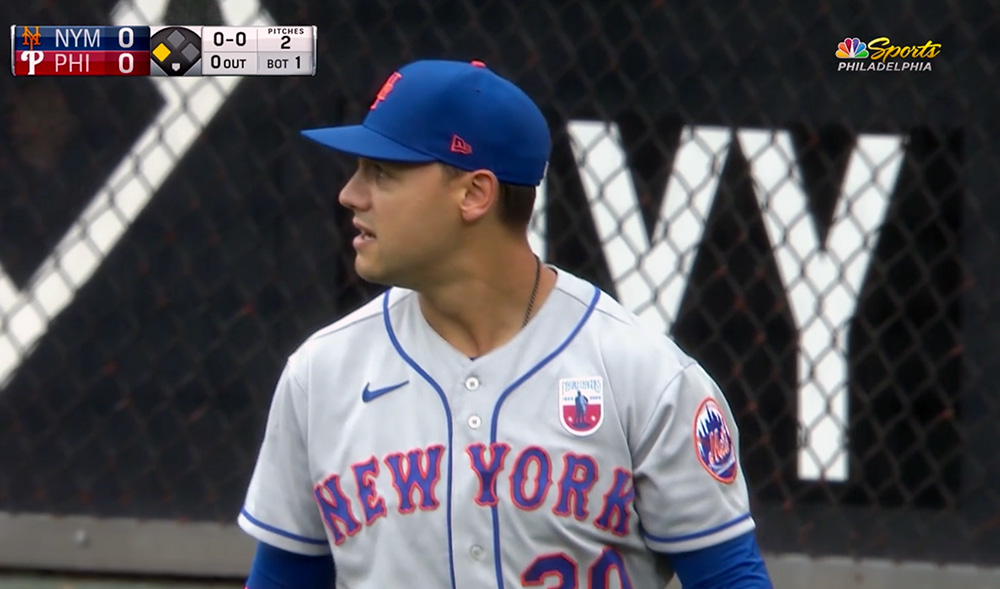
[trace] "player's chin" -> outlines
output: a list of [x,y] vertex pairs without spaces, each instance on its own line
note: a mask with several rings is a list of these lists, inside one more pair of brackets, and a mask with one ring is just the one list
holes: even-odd
[[355,261],[355,269],[358,276],[365,281],[377,284],[387,285],[391,283],[391,278],[382,265],[371,255],[368,252],[364,253],[359,252],[356,256]]

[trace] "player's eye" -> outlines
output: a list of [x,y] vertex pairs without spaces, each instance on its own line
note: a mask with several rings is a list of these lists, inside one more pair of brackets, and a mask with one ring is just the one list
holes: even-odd
[[369,177],[377,181],[388,179],[391,175],[388,169],[384,166],[376,162],[369,162],[367,168]]

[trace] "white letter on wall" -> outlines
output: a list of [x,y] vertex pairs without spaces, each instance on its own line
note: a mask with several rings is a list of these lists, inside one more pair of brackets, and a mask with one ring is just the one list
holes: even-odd
[[815,225],[808,208],[789,133],[764,130],[740,130],[738,139],[748,160],[766,230],[773,245],[780,276],[787,293],[799,337],[798,356],[798,418],[802,441],[797,460],[800,479],[846,480],[847,476],[848,381],[847,347],[850,324],[899,172],[903,153],[901,136],[860,135],[854,148],[839,196],[831,229],[825,246],[819,242]]
[[655,329],[669,333],[677,317],[716,193],[721,170],[727,158],[731,139],[730,130],[713,127],[684,127],[664,198],[651,239],[647,234],[617,125],[590,121],[570,121],[568,129],[582,184],[586,194],[602,248],[620,301]]

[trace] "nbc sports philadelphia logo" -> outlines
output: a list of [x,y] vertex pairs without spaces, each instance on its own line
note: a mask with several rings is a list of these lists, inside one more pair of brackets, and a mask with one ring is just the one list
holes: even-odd
[[879,37],[872,39],[866,43],[857,37],[847,37],[838,44],[835,54],[839,61],[837,71],[859,72],[876,71],[900,71],[923,72],[933,71],[933,59],[941,53],[942,45],[929,40],[921,45],[894,45],[888,37]]

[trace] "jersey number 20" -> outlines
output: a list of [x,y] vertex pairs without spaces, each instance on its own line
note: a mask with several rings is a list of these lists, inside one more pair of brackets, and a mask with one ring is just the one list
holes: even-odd
[[[540,556],[533,561],[521,575],[522,585],[526,587],[541,586],[549,579],[555,579],[560,582],[551,589],[578,589],[577,572],[578,567],[577,563],[565,554],[557,553]],[[621,555],[613,549],[607,547],[601,555],[590,567],[588,573],[589,580],[587,589],[607,589],[610,576],[613,570],[617,575],[620,587],[624,589],[632,589]]]

